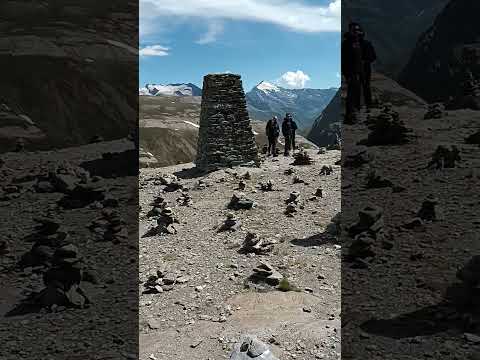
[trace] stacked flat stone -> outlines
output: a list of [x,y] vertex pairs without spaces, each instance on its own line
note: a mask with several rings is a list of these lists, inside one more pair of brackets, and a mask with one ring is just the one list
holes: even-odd
[[258,152],[247,109],[245,97],[240,76],[232,74],[211,74],[204,76],[199,135],[197,149],[197,157],[195,161],[197,167],[203,170],[212,170],[217,168],[250,164],[255,165],[259,164]]

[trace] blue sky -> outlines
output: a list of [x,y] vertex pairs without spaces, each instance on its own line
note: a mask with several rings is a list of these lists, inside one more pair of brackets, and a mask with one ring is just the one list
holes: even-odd
[[290,88],[326,88],[339,86],[340,56],[340,0],[300,0],[296,1],[274,0],[140,0],[140,87],[147,83],[160,83],[191,82],[201,87],[204,74],[208,73],[229,72],[241,74],[246,92],[262,80]]

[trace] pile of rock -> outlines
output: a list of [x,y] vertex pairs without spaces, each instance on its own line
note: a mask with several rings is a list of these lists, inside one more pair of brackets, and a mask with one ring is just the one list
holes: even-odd
[[21,268],[43,266],[50,266],[53,255],[56,249],[64,245],[68,239],[68,233],[61,225],[61,221],[51,218],[39,218],[34,219],[39,225],[35,227],[35,232],[24,238],[25,241],[34,243],[31,249],[22,256],[17,264]]
[[266,180],[268,181],[259,183],[259,186],[261,190],[266,192],[269,191],[274,191],[274,184],[272,180]]
[[313,164],[313,160],[305,150],[304,151],[300,151],[296,153],[293,155],[294,159],[294,162],[291,164],[294,165],[298,166],[305,165],[309,165]]
[[155,217],[160,216],[164,208],[168,206],[168,204],[162,196],[157,196],[150,204],[153,208],[147,213],[147,217]]
[[197,183],[195,188],[198,190],[202,190],[207,188],[209,185],[208,183],[201,179],[200,178]]
[[188,281],[188,279],[183,277],[179,277],[175,274],[166,270],[166,268],[160,268],[154,275],[150,275],[147,280],[144,284],[144,293],[155,294],[162,293],[165,291],[169,291],[173,290],[175,284],[180,283],[184,283]]
[[51,266],[44,274],[43,279],[45,288],[37,293],[33,293],[18,306],[7,314],[7,316],[21,315],[30,312],[37,311],[43,308],[52,310],[56,307],[62,307],[82,308],[89,304],[89,300],[80,286],[83,274],[83,268],[82,259],[79,255],[77,247],[72,244],[68,244],[56,249],[52,257]]
[[251,180],[251,175],[249,171],[246,172],[242,175],[241,176],[242,179],[247,180]]
[[438,200],[434,195],[429,195],[423,202],[421,207],[417,214],[418,218],[424,221],[437,221],[443,218],[442,212],[438,204]]
[[360,150],[355,153],[346,156],[344,163],[344,167],[349,168],[357,168],[362,166],[372,161],[372,155],[369,154],[365,148],[364,150]]
[[154,228],[155,234],[176,234],[177,230],[174,224],[179,222],[174,215],[172,209],[168,207],[163,208],[157,221],[157,226]]
[[473,73],[470,69],[466,68],[464,72],[463,77],[461,89],[458,94],[452,98],[447,105],[447,108],[452,110],[461,109],[465,109],[480,110],[480,82]]
[[42,190],[47,190],[48,186],[43,182],[46,181],[50,182],[51,188],[53,192],[70,193],[80,184],[85,184],[89,181],[90,177],[88,172],[82,168],[74,166],[67,162],[61,162],[53,165],[51,170],[49,171],[47,179],[39,178],[35,188]]
[[239,210],[243,209],[247,210],[251,209],[255,206],[255,202],[252,200],[246,197],[247,196],[243,193],[239,192],[240,193],[234,193],[228,205],[227,206],[228,209],[235,210]]
[[443,145],[439,145],[436,150],[432,156],[432,160],[429,162],[428,167],[431,167],[435,165],[436,169],[450,168],[454,168],[456,162],[461,160],[460,152],[456,146],[452,145],[450,149]]
[[267,284],[274,287],[279,285],[284,278],[282,274],[275,269],[272,265],[265,261],[260,261],[260,263],[257,267],[253,269],[253,274],[249,277],[249,281],[253,282],[254,284],[263,283]]
[[297,211],[297,206],[299,202],[300,195],[301,194],[296,191],[290,193],[289,198],[284,201],[287,205],[286,209],[284,214],[292,218]]
[[407,142],[407,135],[410,130],[406,128],[398,113],[392,109],[392,105],[388,104],[383,109],[378,116],[370,118],[369,125],[370,132],[367,139],[360,143],[370,146],[393,145],[399,145]]
[[478,324],[478,310],[480,303],[480,255],[475,255],[467,261],[467,263],[457,271],[456,276],[460,283],[455,283],[447,289],[446,297],[456,305],[460,307],[462,312],[473,313],[474,317],[469,320],[473,320],[477,317],[476,323]]
[[288,198],[285,201],[286,204],[298,204],[300,196],[300,193],[296,191],[294,191],[290,193]]
[[217,168],[242,165],[259,165],[259,160],[255,138],[252,130],[241,80],[239,75],[229,74],[212,74],[204,76],[197,154],[195,165],[202,170],[209,170]]
[[433,103],[435,104],[430,104],[427,111],[424,116],[425,121],[426,120],[431,119],[438,119],[442,118],[445,114],[445,106],[441,103]]
[[193,201],[189,193],[185,192],[182,192],[180,196],[176,201],[178,202],[180,206],[188,206],[186,207],[193,205]]
[[371,170],[367,175],[366,188],[371,189],[376,188],[380,188],[393,187],[393,183],[389,180],[378,174],[377,174],[375,170]]
[[236,231],[240,228],[242,224],[240,220],[236,218],[234,214],[232,213],[228,213],[226,217],[226,219],[218,229],[218,232],[231,231]]
[[333,167],[330,165],[323,165],[320,171],[319,175],[322,176],[327,176],[333,173]]
[[375,256],[374,246],[376,243],[385,240],[383,228],[384,224],[383,215],[383,209],[373,206],[368,206],[358,212],[359,218],[357,223],[349,227],[348,232],[349,236],[355,238],[349,247],[347,259],[351,260],[362,259]]
[[308,183],[303,180],[303,179],[298,176],[294,176],[293,180],[293,184],[303,184],[308,185]]
[[166,176],[160,176],[159,180],[162,186],[163,184],[163,189],[161,189],[165,192],[172,192],[183,189],[183,185],[182,185],[177,177],[173,175],[170,175]]
[[242,253],[253,253],[259,255],[265,255],[273,251],[275,244],[278,242],[274,239],[264,239],[254,233],[249,232],[246,236],[241,249]]
[[275,357],[268,346],[254,337],[249,335],[245,335],[235,346],[230,356],[230,360],[248,360],[252,359],[265,360],[280,360],[276,357]]
[[117,211],[110,209],[104,209],[102,212],[102,217],[93,221],[88,227],[96,236],[98,241],[110,241],[113,243],[119,243],[126,240],[128,237],[128,231],[126,226],[126,222],[122,219],[120,215]]
[[244,191],[246,188],[246,182],[243,180],[241,180],[238,185],[238,186],[237,190]]

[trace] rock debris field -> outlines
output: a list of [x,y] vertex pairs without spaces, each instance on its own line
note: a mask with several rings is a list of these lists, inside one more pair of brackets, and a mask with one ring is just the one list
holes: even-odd
[[[137,222],[127,221],[137,217],[138,180],[135,174],[114,174],[113,169],[131,169],[138,152],[131,150],[134,144],[126,139],[55,151],[15,153],[6,153],[1,156],[0,226],[2,230],[0,241],[0,337],[2,341],[0,359],[136,359],[137,337],[137,307],[138,297],[136,280],[138,236]],[[95,174],[102,170],[108,173]]]
[[[478,359],[480,351],[480,325],[478,284],[480,280],[478,262],[479,249],[478,235],[479,173],[478,138],[480,115],[478,111],[467,110],[443,111],[443,105],[412,104],[415,97],[407,94],[402,103],[398,100],[395,105],[381,103],[369,113],[362,111],[356,124],[344,126],[342,161],[342,310],[343,359],[417,359],[421,358],[442,359]],[[385,97],[396,95],[389,89],[395,88],[394,83],[384,90]],[[375,91],[382,93],[381,83],[374,82]]]
[[[140,261],[140,320],[140,359],[229,359],[248,359],[257,356],[267,359],[340,359],[340,265],[341,247],[337,244],[335,215],[340,212],[340,166],[334,164],[340,160],[340,151],[322,151],[310,149],[295,162],[308,165],[294,165],[294,157],[263,157],[261,167],[239,167],[227,168],[201,175],[196,174],[193,163],[154,169],[140,169]],[[332,170],[327,173],[321,171],[323,166]]]

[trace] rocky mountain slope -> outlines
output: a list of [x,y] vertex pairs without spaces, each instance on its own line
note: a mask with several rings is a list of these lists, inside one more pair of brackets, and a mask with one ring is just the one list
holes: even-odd
[[318,146],[325,147],[336,144],[339,137],[341,137],[342,107],[340,90],[338,90],[334,97],[320,115],[315,121],[307,137],[307,138]]
[[[138,251],[138,222],[129,220],[138,217],[138,183],[135,168],[137,155],[130,140],[122,139],[54,151],[43,151],[2,154],[0,164],[0,225],[2,232],[0,243],[0,282],[2,286],[0,293],[0,337],[2,341],[2,359],[74,359],[98,357],[109,358],[137,356],[138,342],[138,296],[137,291]],[[45,274],[51,274],[53,260],[60,249],[67,249],[77,257],[84,272],[80,286],[90,303],[80,308],[82,297],[69,294],[74,303],[60,303],[61,293],[53,282],[46,285]],[[64,271],[63,280],[76,282],[69,271]],[[44,293],[53,286],[57,293]],[[39,301],[30,302],[41,294]],[[63,290],[71,290],[68,285]],[[54,298],[58,305],[53,305]]]
[[262,82],[246,94],[248,110],[252,118],[259,120],[267,120],[276,115],[281,121],[287,112],[292,113],[299,128],[306,129],[311,127],[315,119],[323,110],[328,104],[335,94],[336,89],[286,89],[266,82]]
[[[161,359],[226,359],[235,344],[243,334],[255,335],[269,346],[273,354],[280,359],[340,359],[340,248],[337,244],[331,220],[340,210],[340,167],[333,164],[341,157],[339,150],[321,154],[309,149],[309,153],[315,164],[294,167],[292,157],[264,158],[260,168],[241,167],[216,171],[208,174],[196,174],[191,163],[155,169],[142,169],[140,175],[140,358]],[[235,192],[240,198],[231,209],[226,209]],[[298,191],[299,198],[288,205],[285,201]],[[287,207],[296,211],[292,217],[285,214]],[[324,164],[327,169],[320,175]],[[273,187],[267,186],[270,179]]]
[[146,84],[145,87],[139,89],[139,95],[144,96],[165,96],[163,95],[172,96],[202,96],[202,89],[191,83],[179,83],[177,84],[169,84],[165,85],[159,84]]
[[0,5],[2,35],[0,42],[0,67],[4,70],[0,87],[0,102],[29,117],[46,136],[45,145],[56,147],[88,143],[93,137],[99,135],[106,139],[123,138],[136,127],[137,111],[137,99],[135,90],[137,86],[138,39],[130,36],[137,33],[138,23],[137,19],[138,3],[134,1],[99,2],[72,0],[67,2],[49,1],[32,2],[24,0],[3,1]]
[[408,61],[411,52],[414,48],[418,38],[433,22],[436,16],[449,0],[409,0],[397,2],[391,2],[379,0],[342,0],[342,17],[348,20],[341,24],[345,27],[350,20],[360,22],[366,30],[367,36],[376,47],[378,59],[375,65],[376,70],[392,77],[396,77]]
[[[480,250],[476,235],[479,228],[477,208],[480,200],[478,192],[480,161],[478,154],[480,112],[468,110],[446,111],[440,107],[428,105],[406,95],[413,94],[384,77],[372,84],[375,90],[383,95],[382,104],[369,114],[362,112],[358,124],[343,126],[342,171],[342,332],[343,359],[376,358],[410,359],[429,358],[476,359],[479,353],[479,312],[478,295],[463,287],[458,271]],[[471,276],[478,280],[478,270]],[[383,130],[376,134],[379,125]]]
[[[468,68],[472,71],[474,78],[480,78],[480,46],[479,42],[480,30],[476,15],[480,10],[480,5],[477,1],[461,0],[452,0],[438,16],[433,24],[420,38],[408,64],[402,72],[400,79],[401,84],[415,92],[420,96],[431,102],[438,101],[447,101],[450,96],[455,97],[462,89],[464,80],[462,72]],[[461,56],[466,49],[472,58],[468,60],[472,64],[465,64]]]
[[[201,97],[157,96],[139,96],[140,105],[139,114],[140,132],[140,144],[143,150],[152,154],[153,158],[146,156],[142,156],[141,166],[164,166],[190,162],[195,159],[198,135]],[[251,121],[254,129],[257,145],[261,151],[267,143],[267,139],[265,135],[265,123],[261,121]],[[317,148],[314,144],[300,135],[297,135],[297,145],[311,148]],[[279,138],[279,148],[283,148],[283,139]]]
[[[337,137],[342,137],[343,105],[346,94],[345,91],[338,91],[334,98],[322,113],[316,120],[307,138],[318,146],[325,147],[336,144]],[[410,91],[402,87],[395,81],[379,73],[372,73],[372,82],[374,86],[372,89],[372,95],[375,102],[389,102],[398,106],[426,106],[425,101]]]

